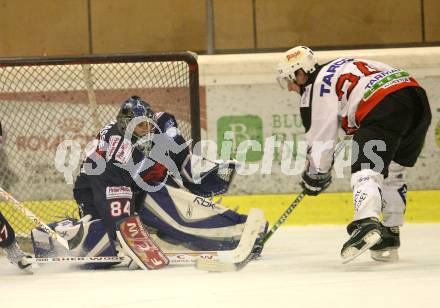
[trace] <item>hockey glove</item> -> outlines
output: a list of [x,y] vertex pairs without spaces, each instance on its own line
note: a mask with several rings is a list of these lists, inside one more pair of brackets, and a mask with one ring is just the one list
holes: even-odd
[[331,183],[332,179],[331,175],[331,171],[330,171],[326,173],[311,173],[307,170],[303,172],[301,185],[307,195],[313,196],[317,196],[318,195],[326,189]]

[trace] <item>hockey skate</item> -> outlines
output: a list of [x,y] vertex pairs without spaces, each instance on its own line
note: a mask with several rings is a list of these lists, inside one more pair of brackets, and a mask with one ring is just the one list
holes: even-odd
[[26,271],[27,272],[31,273],[30,267],[31,263],[27,262],[27,259],[32,257],[27,255],[22,251],[17,242],[14,241],[11,245],[3,249],[5,250],[7,254],[7,258],[11,263],[16,265],[21,269]]
[[356,221],[354,221],[347,226],[347,231],[350,235],[350,239],[343,245],[341,252],[341,256],[344,264],[349,262],[379,242],[380,242],[382,233],[382,226],[379,221],[375,218],[366,218]]
[[400,234],[398,226],[394,227],[387,227],[383,226],[382,229],[383,234],[382,235],[382,241],[376,244],[370,248],[371,256],[373,260],[385,262],[393,262],[399,259],[398,253],[398,249],[400,246]]

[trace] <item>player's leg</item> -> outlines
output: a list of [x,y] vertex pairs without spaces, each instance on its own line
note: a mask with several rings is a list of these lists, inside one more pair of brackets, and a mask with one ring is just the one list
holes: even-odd
[[[106,229],[101,219],[91,220],[91,215],[86,215],[79,220],[68,218],[48,225],[60,234],[65,238],[71,238],[76,236],[81,225],[83,229],[83,234],[77,246],[73,249],[69,251],[52,240],[48,234],[37,227],[31,231],[31,238],[33,246],[33,250],[36,258],[57,257],[64,257],[68,256],[77,257],[116,257],[119,253],[114,241],[110,239]],[[108,268],[120,262],[109,262],[107,263],[92,263],[81,265],[82,269],[97,269]],[[127,260],[127,265],[130,265],[130,260]]]
[[110,183],[90,178],[90,188],[78,189],[74,189],[74,197],[78,205],[80,217],[84,217],[87,215],[91,215],[91,220],[101,219],[108,232],[111,239],[115,240],[118,221],[129,216],[134,212],[133,197],[133,193],[131,187],[125,185],[115,180],[114,183]]
[[387,96],[376,108],[371,111],[363,121],[360,128],[354,135],[353,140],[359,148],[358,157],[353,157],[351,185],[353,190],[354,209],[355,211],[353,221],[347,228],[350,238],[343,246],[341,253],[344,262],[348,262],[370,248],[381,240],[382,232],[382,226],[379,220],[382,207],[383,180],[388,174],[388,167],[400,146],[402,139],[411,127],[413,120],[414,108],[405,91],[398,91]]
[[90,214],[94,212],[95,216],[100,218],[107,232],[111,244],[115,247],[118,252],[130,257],[138,266],[144,269],[160,268],[159,264],[153,262],[158,260],[163,261],[162,265],[167,265],[168,261],[166,257],[158,247],[152,241],[148,233],[138,219],[133,216],[135,208],[134,202],[136,198],[135,194],[130,186],[126,186],[116,179],[112,183],[94,180],[91,181],[91,192],[93,200],[88,197],[75,197],[82,210],[82,214]]
[[79,215],[81,218],[86,216],[89,215],[91,216],[91,220],[99,219],[101,218],[94,204],[94,193],[92,189],[90,188],[83,188],[79,189],[74,189],[73,191],[73,195],[76,202],[78,206]]
[[397,162],[391,162],[389,169],[389,176],[384,180],[383,195],[383,236],[382,241],[371,248],[371,254],[372,258],[378,261],[394,261],[398,259],[398,255],[397,250],[400,246],[400,232],[399,227],[403,225],[406,206],[406,197],[407,187],[405,181],[404,166],[413,167],[422,150],[427,131],[431,121],[431,114],[428,100],[423,89],[419,88],[407,88],[406,93],[414,107],[413,114],[414,115],[411,127],[403,137],[393,159]]
[[389,167],[389,172],[388,176],[384,181],[382,191],[383,202],[382,203],[382,212],[383,218],[382,222],[383,228],[382,241],[371,247],[371,256],[374,260],[381,261],[394,261],[398,260],[398,253],[397,251],[400,246],[400,232],[399,228],[404,224],[404,215],[406,207],[406,195],[407,187],[405,181],[405,167],[402,166],[394,162],[392,162]]
[[351,184],[353,191],[354,211],[355,209],[353,220],[347,227],[347,231],[350,237],[348,241],[345,242],[341,251],[341,256],[344,262],[349,262],[375,244],[380,241],[382,234],[382,229],[379,220],[382,200],[381,193],[381,188],[383,181],[383,175],[371,169],[364,169],[354,173],[351,178]]
[[2,214],[0,211],[0,246],[1,248],[5,248],[11,246],[15,241],[15,233],[11,226],[9,224],[6,219]]
[[[89,255],[96,256],[111,256],[122,253],[122,249],[116,238],[117,225],[119,221],[130,216],[133,211],[132,207],[132,195],[131,188],[124,186],[109,186],[103,182],[91,181],[91,188],[74,189],[74,197],[78,205],[79,213],[82,218],[90,217],[92,228],[85,228],[88,232],[85,237],[85,242],[82,248],[79,256]],[[90,268],[96,268],[96,265],[91,265]],[[103,265],[98,265],[98,267],[103,267]]]
[[15,232],[4,217],[0,211],[0,248],[4,249],[7,255],[8,260],[22,269],[26,268],[30,266],[25,260],[28,256],[21,250],[18,244],[15,239]]

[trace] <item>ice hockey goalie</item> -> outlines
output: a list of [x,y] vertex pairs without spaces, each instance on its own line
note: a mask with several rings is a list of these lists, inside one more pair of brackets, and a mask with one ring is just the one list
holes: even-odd
[[[129,245],[136,242],[138,248],[140,239],[121,239],[127,229],[122,228],[128,219],[137,226],[139,232],[146,235],[152,242],[143,244],[144,247],[155,245],[169,250],[184,249],[188,251],[216,251],[229,250],[236,247],[241,237],[247,217],[220,205],[209,198],[227,192],[237,165],[232,161],[221,164],[210,162],[203,172],[194,173],[194,158],[186,141],[180,133],[175,118],[170,114],[162,112],[154,113],[150,105],[139,97],[133,96],[123,103],[115,121],[108,124],[97,135],[93,149],[87,154],[75,183],[73,193],[81,217],[79,221],[68,219],[52,224],[53,228],[67,239],[78,238],[79,244],[71,251],[64,250],[39,229],[33,229],[32,236],[34,250],[37,257],[67,254],[77,256],[106,256],[125,255],[140,267],[149,265],[136,260],[136,248]],[[267,224],[260,229],[264,234]],[[160,248],[156,256],[162,256]],[[78,236],[80,229],[83,234]]]

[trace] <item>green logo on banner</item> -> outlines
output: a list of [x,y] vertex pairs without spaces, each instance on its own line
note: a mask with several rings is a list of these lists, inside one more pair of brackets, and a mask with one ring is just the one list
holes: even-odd
[[[229,159],[229,158],[241,160],[237,155],[237,148],[241,147],[241,150],[247,149],[246,156],[246,161],[260,161],[263,155],[263,125],[262,120],[259,116],[249,115],[244,116],[224,116],[219,118],[217,122],[218,155],[223,159]],[[257,148],[259,143],[260,149]]]

